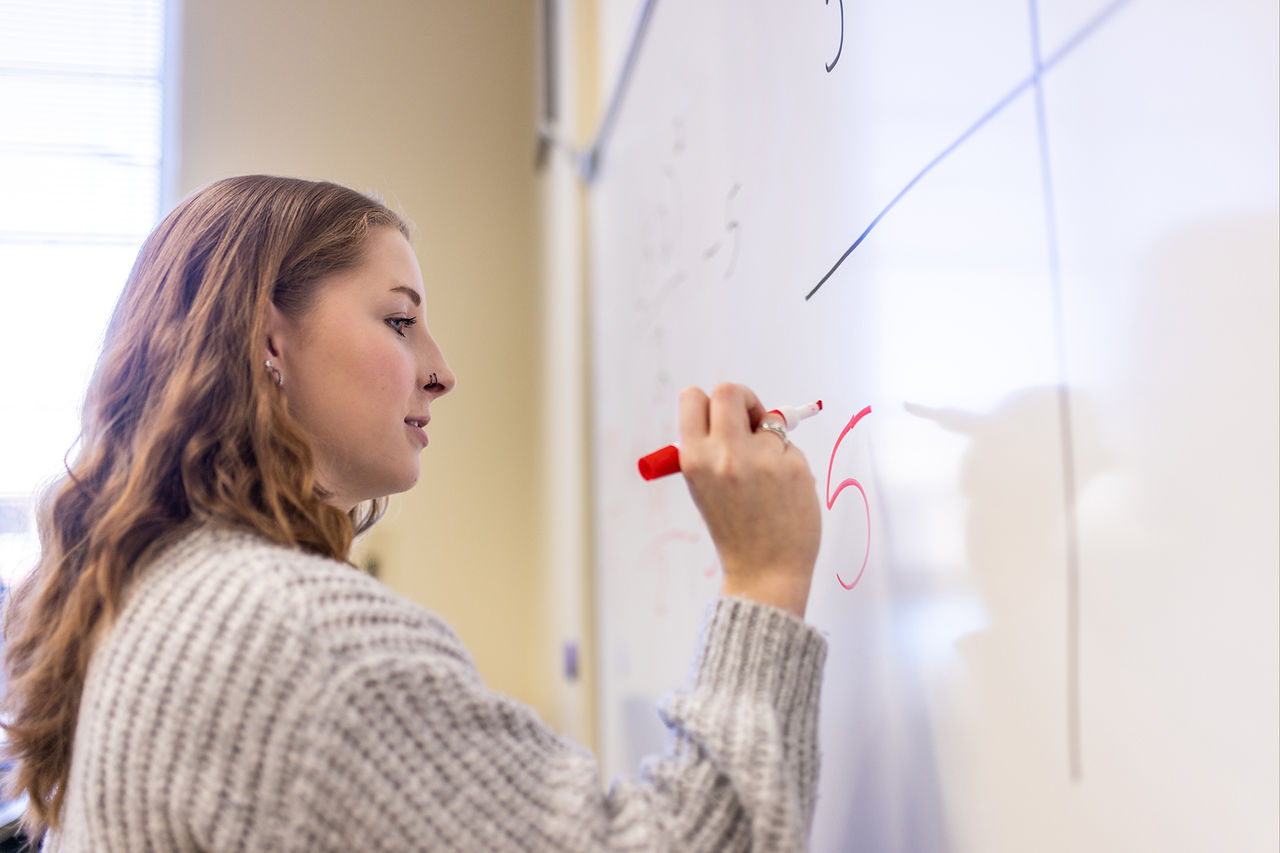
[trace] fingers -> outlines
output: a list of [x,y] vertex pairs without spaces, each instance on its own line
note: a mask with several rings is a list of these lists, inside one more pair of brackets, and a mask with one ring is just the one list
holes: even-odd
[[789,444],[784,434],[758,435],[767,411],[753,392],[741,385],[721,384],[709,396],[696,388],[685,388],[680,397],[681,466],[687,485],[715,544],[725,576],[724,592],[759,600],[803,614],[820,538],[819,502],[814,479],[803,453]]
[[727,442],[732,442],[753,431],[765,414],[765,409],[753,391],[744,386],[730,383],[722,383],[713,390],[710,400],[710,432],[712,436]]
[[709,397],[698,388],[691,386],[682,390],[679,399],[679,430],[682,444],[687,447],[705,439],[709,431],[710,418],[709,414],[710,406]]
[[754,392],[744,386],[721,382],[709,396],[694,386],[685,387],[680,394],[680,429],[682,437],[696,438],[711,435],[722,438],[739,433],[752,431],[766,412]]
[[682,445],[691,449],[710,438],[726,446],[736,445],[755,432],[766,416],[766,410],[754,392],[745,386],[729,383],[723,383],[715,387],[709,397],[696,387],[687,387],[681,392],[679,406],[679,427]]

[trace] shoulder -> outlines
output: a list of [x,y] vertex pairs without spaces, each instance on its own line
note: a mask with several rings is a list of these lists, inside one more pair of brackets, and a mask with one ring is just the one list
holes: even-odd
[[154,619],[159,609],[173,615],[185,611],[188,624],[194,619],[214,623],[225,636],[246,632],[288,634],[308,648],[308,654],[328,659],[329,666],[343,666],[356,656],[425,651],[455,659],[468,668],[471,663],[456,636],[441,619],[349,564],[275,543],[251,531],[206,525],[195,529],[159,553],[125,608]]
[[[251,532],[205,526],[187,532],[152,555],[130,588],[120,612],[94,652],[79,706],[67,803],[85,819],[112,826],[143,812],[102,811],[111,791],[150,814],[175,816],[184,831],[208,839],[230,833],[254,840],[237,848],[284,849],[278,840],[302,786],[311,790],[329,777],[299,771],[307,759],[333,735],[337,696],[348,695],[352,673],[379,672],[379,662],[410,659],[444,679],[474,679],[474,667],[454,635],[438,618],[348,564],[275,544]],[[138,779],[163,781],[139,788]]]

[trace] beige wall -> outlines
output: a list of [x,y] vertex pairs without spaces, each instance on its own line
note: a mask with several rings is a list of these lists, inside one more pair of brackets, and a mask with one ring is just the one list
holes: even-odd
[[441,615],[457,630],[489,684],[532,705],[552,723],[590,740],[580,715],[557,692],[559,642],[581,632],[581,605],[560,616],[548,606],[549,594],[583,571],[584,554],[548,577],[548,541],[543,535],[549,484],[544,470],[544,346],[540,217],[544,189],[531,167],[537,106],[536,3],[509,0],[189,0],[181,7],[181,78],[173,184],[179,196],[222,175],[269,172],[330,179],[378,193],[417,224],[416,245],[426,281],[429,323],[460,379],[456,392],[436,403],[419,487],[393,502],[391,513],[360,545],[362,557],[377,556],[385,582]]

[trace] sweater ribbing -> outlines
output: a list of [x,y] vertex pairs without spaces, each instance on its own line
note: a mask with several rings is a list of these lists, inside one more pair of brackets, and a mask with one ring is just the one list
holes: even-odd
[[689,683],[662,702],[661,713],[674,734],[671,753],[647,761],[638,777],[601,789],[593,757],[546,728],[529,708],[486,688],[458,638],[439,618],[347,565],[273,544],[248,532],[204,526],[171,545],[144,569],[90,663],[79,714],[60,832],[47,838],[45,849],[57,853],[129,851],[692,850],[792,850],[804,848],[812,816],[817,769],[816,716],[826,644],[817,633],[790,614],[740,599],[721,598],[710,609]]

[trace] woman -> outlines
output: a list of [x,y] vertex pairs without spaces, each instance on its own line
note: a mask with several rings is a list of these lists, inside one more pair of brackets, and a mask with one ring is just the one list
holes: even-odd
[[29,794],[28,827],[53,851],[793,849],[804,847],[814,805],[816,709],[825,644],[801,619],[820,536],[816,491],[802,454],[758,427],[765,412],[748,389],[724,384],[710,396],[689,388],[679,400],[683,470],[723,560],[725,594],[711,610],[691,684],[664,709],[674,735],[671,753],[647,764],[642,777],[601,791],[592,757],[548,731],[527,708],[486,690],[457,638],[440,620],[345,563],[353,536],[377,520],[384,496],[413,486],[433,404],[456,381],[421,317],[426,294],[404,222],[378,202],[333,184],[250,175],[221,181],[184,200],[145,242],[113,317],[87,399],[77,458],[42,507],[40,566],[11,603],[6,621],[7,725],[17,788]]

